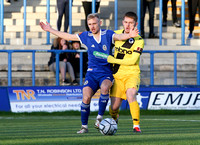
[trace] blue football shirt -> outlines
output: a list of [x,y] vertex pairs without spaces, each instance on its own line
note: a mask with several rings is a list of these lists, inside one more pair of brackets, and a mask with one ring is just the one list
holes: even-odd
[[99,58],[94,56],[93,53],[95,51],[101,52],[110,55],[112,55],[112,45],[114,41],[113,40],[113,36],[114,32],[111,30],[105,30],[101,29],[100,32],[100,38],[99,42],[94,38],[92,33],[90,31],[86,31],[79,34],[77,36],[82,44],[86,45],[88,49],[88,71],[97,72],[112,73],[111,66],[112,65],[108,63],[106,59]]

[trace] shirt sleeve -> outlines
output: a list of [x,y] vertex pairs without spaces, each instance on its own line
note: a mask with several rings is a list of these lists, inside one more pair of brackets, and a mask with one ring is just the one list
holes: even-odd
[[114,39],[113,38],[115,34],[115,32],[111,30],[107,30],[108,32],[108,34],[111,39],[111,43],[114,44]]
[[77,36],[81,44],[86,44],[87,40],[86,37],[87,39],[88,33],[86,30],[85,32],[84,32],[77,34]]
[[113,33],[112,38],[112,44],[115,44],[114,38],[113,38],[115,34],[116,33]]
[[131,55],[133,56],[135,56],[129,59],[117,59],[110,55],[109,55],[107,59],[108,63],[118,64],[123,65],[135,65],[137,61],[140,56],[140,54],[138,53],[133,52],[135,53]]

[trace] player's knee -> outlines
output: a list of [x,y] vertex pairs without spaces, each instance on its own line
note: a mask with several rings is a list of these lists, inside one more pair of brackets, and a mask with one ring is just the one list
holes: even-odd
[[127,101],[130,103],[136,101],[137,101],[136,96],[127,96]]
[[127,95],[127,100],[136,100],[137,90],[134,88],[129,88],[128,90],[127,88],[126,97]]
[[83,96],[83,101],[82,99],[83,103],[88,104],[90,103],[91,99],[91,97],[89,96]]
[[105,95],[109,93],[109,89],[111,88],[107,87],[109,86],[103,85],[101,87],[101,94]]

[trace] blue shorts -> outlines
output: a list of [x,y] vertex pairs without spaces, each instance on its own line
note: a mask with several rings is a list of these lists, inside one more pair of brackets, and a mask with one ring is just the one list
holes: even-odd
[[84,86],[82,87],[86,87],[87,86],[91,88],[94,92],[95,94],[96,92],[100,87],[102,82],[107,79],[111,81],[112,83],[114,79],[112,74],[111,73],[107,74],[100,72],[102,73],[93,72],[89,72],[91,71],[87,72],[85,79]]

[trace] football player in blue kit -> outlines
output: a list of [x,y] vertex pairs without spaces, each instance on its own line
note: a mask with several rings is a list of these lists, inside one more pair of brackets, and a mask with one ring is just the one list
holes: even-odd
[[132,29],[129,34],[116,34],[111,30],[105,30],[100,27],[102,23],[98,14],[94,13],[88,15],[87,20],[90,31],[86,31],[78,34],[71,34],[64,32],[58,31],[52,28],[49,23],[45,24],[41,21],[40,24],[41,28],[45,31],[47,31],[59,37],[63,38],[67,40],[75,41],[79,41],[83,44],[87,46],[88,50],[88,67],[83,88],[83,97],[81,107],[81,120],[82,124],[81,128],[77,133],[81,134],[82,133],[88,133],[88,120],[90,112],[90,103],[92,97],[96,92],[100,87],[100,92],[101,94],[99,100],[99,109],[97,117],[95,123],[95,128],[99,129],[99,124],[103,118],[104,113],[109,99],[109,91],[112,85],[113,79],[112,71],[111,66],[105,59],[97,58],[99,56],[92,54],[97,51],[110,55],[112,54],[112,46],[115,40],[125,40],[134,37],[136,37],[139,33],[137,29]]

